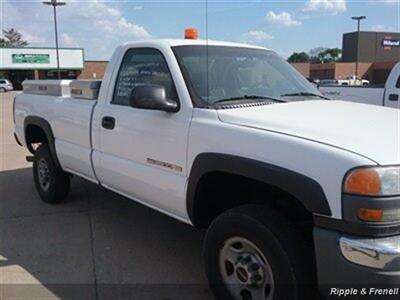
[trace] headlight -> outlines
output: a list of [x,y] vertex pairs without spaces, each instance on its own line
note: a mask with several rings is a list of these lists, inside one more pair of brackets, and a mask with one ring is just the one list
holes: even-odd
[[346,193],[367,196],[391,196],[400,195],[400,166],[394,166],[392,167],[364,167],[355,169],[348,173],[344,182],[344,192]]

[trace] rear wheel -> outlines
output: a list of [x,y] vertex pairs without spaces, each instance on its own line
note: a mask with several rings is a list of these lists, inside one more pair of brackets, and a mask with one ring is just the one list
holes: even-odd
[[311,248],[307,247],[302,236],[290,222],[277,213],[263,206],[255,205],[246,205],[227,211],[215,219],[208,230],[204,246],[204,252],[206,272],[212,289],[217,299],[252,300],[287,299],[315,299],[316,295],[313,286],[314,277],[313,272],[313,252]]
[[4,93],[8,91],[4,88],[0,88],[0,92],[3,92]]
[[70,186],[70,178],[69,174],[57,168],[50,154],[49,148],[46,144],[42,144],[35,152],[35,158],[33,164],[33,175],[35,184],[37,191],[40,196],[42,200],[48,203],[56,203],[60,202],[65,199],[68,194]]

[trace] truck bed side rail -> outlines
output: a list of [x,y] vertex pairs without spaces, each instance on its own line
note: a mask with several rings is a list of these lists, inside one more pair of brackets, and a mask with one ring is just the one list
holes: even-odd
[[101,82],[100,80],[25,80],[22,84],[24,94],[29,94],[49,96],[68,97],[76,98],[78,99],[95,100],[98,98]]

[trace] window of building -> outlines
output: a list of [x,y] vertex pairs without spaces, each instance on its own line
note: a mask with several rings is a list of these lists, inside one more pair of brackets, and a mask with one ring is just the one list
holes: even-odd
[[119,71],[113,97],[112,103],[120,105],[129,105],[129,99],[133,89],[137,86],[150,84],[163,86],[165,89],[167,98],[176,101],[178,100],[174,83],[166,62],[161,52],[155,49],[146,48],[144,49],[129,49],[125,55]]
[[[61,70],[60,73],[60,78],[63,79],[70,79],[72,80],[77,79],[77,71],[70,70],[72,71]],[[50,71],[45,71],[45,79],[58,79],[58,71],[56,70],[48,70]]]

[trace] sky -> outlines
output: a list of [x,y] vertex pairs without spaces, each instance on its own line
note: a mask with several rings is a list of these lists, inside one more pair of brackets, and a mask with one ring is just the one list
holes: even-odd
[[[356,22],[351,19],[352,16],[366,15],[367,19],[361,22],[361,30],[400,32],[400,0],[291,0],[287,1],[267,0],[262,1],[224,0],[177,0],[173,1],[153,0],[144,1],[112,0],[105,1],[97,0],[64,0],[66,5],[58,8],[59,42],[61,47],[83,47],[86,60],[108,60],[116,46],[127,41],[155,38],[182,38],[184,29],[190,27],[197,28],[201,39],[232,41],[260,45],[274,50],[284,57],[288,57],[291,53],[305,51],[318,47],[341,47],[343,33],[356,30]],[[0,0],[1,29],[14,28],[20,31],[31,46],[39,46],[54,47],[53,11],[51,7],[42,4],[41,0]]]

